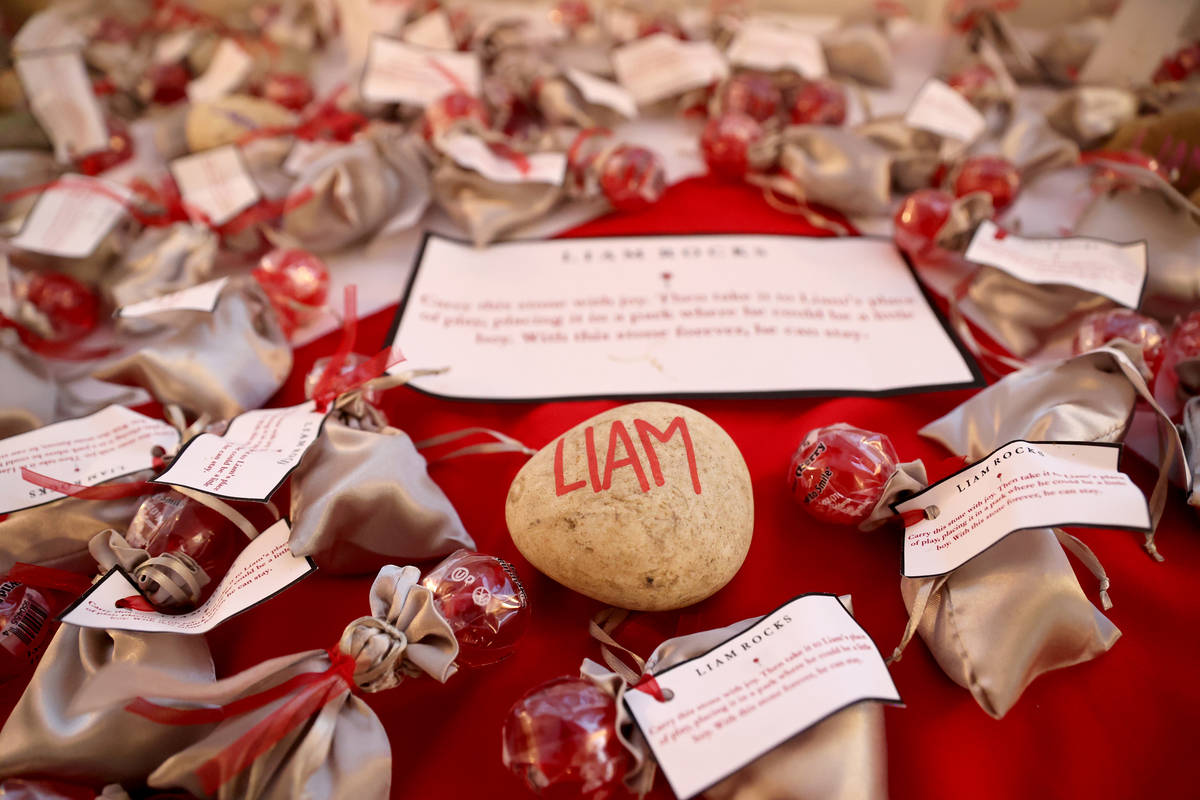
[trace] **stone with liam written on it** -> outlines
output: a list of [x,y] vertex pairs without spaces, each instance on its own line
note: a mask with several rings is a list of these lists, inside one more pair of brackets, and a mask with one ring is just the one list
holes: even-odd
[[689,408],[669,403],[649,402],[620,406],[580,423],[537,452],[515,477],[506,500],[506,522],[515,545],[533,566],[568,588],[612,605],[633,610],[663,610],[683,607],[705,599],[725,585],[737,573],[749,549],[753,527],[753,501],[749,471],[734,441],[713,420]]

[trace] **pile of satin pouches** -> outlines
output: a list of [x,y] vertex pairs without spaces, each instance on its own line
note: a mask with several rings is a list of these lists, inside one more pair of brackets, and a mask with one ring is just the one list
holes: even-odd
[[[896,69],[893,40],[908,22],[880,11],[824,27],[818,42],[826,72],[734,57],[739,34],[761,21],[746,2],[671,12],[640,2],[599,7],[579,0],[538,7],[323,0],[261,3],[118,0],[0,11],[0,375],[0,438],[122,403],[157,402],[185,441],[269,401],[291,372],[291,336],[322,318],[354,317],[353,303],[331,308],[329,259],[407,232],[437,206],[481,247],[575,204],[607,202],[617,213],[639,214],[668,190],[663,154],[621,138],[629,117],[679,122],[713,176],[754,186],[768,203],[836,236],[888,225],[928,289],[944,298],[954,328],[985,368],[1004,377],[922,431],[968,463],[1010,440],[1124,441],[1138,425],[1153,434],[1133,443],[1160,472],[1149,506],[1157,523],[1171,482],[1200,468],[1200,43],[1185,43],[1144,87],[1081,86],[1074,81],[1109,22],[1093,16],[1044,34],[1037,48],[986,7],[962,14],[936,76],[984,115],[985,130],[970,142],[909,126],[902,114],[873,117],[865,90],[890,84]],[[377,575],[359,617],[329,649],[294,654],[216,681],[205,637],[56,626],[51,620],[113,566],[137,579],[145,607],[174,614],[203,604],[248,539],[282,516],[273,503],[207,503],[190,492],[144,482],[151,472],[122,477],[118,492],[85,492],[0,518],[0,625],[20,642],[0,651],[0,675],[30,683],[0,735],[0,787],[48,798],[161,790],[206,797],[387,797],[391,779],[389,741],[363,696],[417,678],[439,680],[504,659],[528,622],[525,593],[508,564],[473,551],[475,545],[409,437],[372,405],[373,394],[402,381],[379,376],[391,361],[343,353],[309,377],[334,402],[317,442],[290,479],[290,548],[336,574]],[[1120,633],[1086,597],[1065,557],[1078,555],[1107,588],[1102,566],[1079,540],[1049,528],[1011,537],[947,576],[901,582],[911,621],[902,643],[919,634],[950,678],[967,688],[989,714],[1002,717],[1036,675],[1105,653]],[[504,728],[504,762],[535,791],[602,799],[650,790],[654,760],[619,700],[626,688],[745,629],[750,621],[666,642],[635,669],[593,662],[520,698]],[[865,797],[885,794],[883,718],[876,703],[863,703],[838,713],[707,791],[707,797]],[[1031,284],[962,256],[983,221],[1023,236],[1086,236],[1147,242],[1149,279],[1137,310],[1080,289]],[[921,462],[902,463],[886,437],[844,424],[813,431],[799,449],[789,485],[802,496],[809,476],[830,470],[842,511],[804,505],[818,517],[866,529],[901,524],[889,505],[931,482]],[[43,194],[72,183],[120,198],[124,211],[87,254],[63,257],[13,243]],[[421,102],[385,99],[361,79],[380,40],[476,56],[482,72],[473,86],[451,74],[442,93]],[[231,147],[258,189],[254,201],[219,223],[184,200],[168,162]],[[664,91],[621,102],[614,52],[645,44],[698,61]],[[125,318],[109,312],[224,277],[214,309]],[[48,57],[104,127],[92,145],[43,85]],[[550,153],[566,164],[548,179],[537,158]],[[983,617],[967,621],[950,613],[956,597]],[[987,576],[1001,569],[1014,577],[1001,587]],[[994,633],[960,648],[974,630]]]

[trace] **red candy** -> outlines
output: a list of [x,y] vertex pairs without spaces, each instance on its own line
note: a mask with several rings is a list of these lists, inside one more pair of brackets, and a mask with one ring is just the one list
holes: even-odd
[[92,331],[96,326],[98,319],[98,302],[96,296],[87,286],[64,273],[36,273],[30,280],[26,290],[26,299],[46,318],[52,333],[50,338],[56,341],[67,342],[77,340]]
[[711,172],[719,177],[736,180],[744,178],[750,168],[749,157],[750,146],[762,139],[764,133],[761,125],[754,118],[739,112],[727,112],[708,120],[701,137],[701,151]]
[[473,120],[486,129],[491,124],[487,108],[480,99],[464,91],[456,90],[441,96],[426,107],[422,121],[422,134],[426,141],[433,141],[446,133],[453,127],[463,121]]
[[144,78],[149,87],[147,94],[152,102],[165,105],[176,103],[187,98],[187,86],[191,79],[190,71],[182,62],[156,64],[150,67]]
[[0,682],[23,672],[36,662],[47,640],[49,631],[53,626],[46,623],[53,617],[50,601],[38,591],[17,581],[3,580],[0,584]]
[[995,71],[983,64],[977,64],[966,68],[948,77],[946,83],[969,101],[975,101],[997,78]]
[[949,217],[955,199],[950,194],[936,189],[920,189],[907,196],[894,217],[894,238],[896,245],[911,256],[923,255],[934,249],[934,239]]
[[666,180],[664,169],[656,154],[642,147],[630,146],[620,146],[605,159],[600,177],[600,184],[605,196],[615,209],[623,211],[637,211],[656,203],[665,192]]
[[1200,71],[1200,42],[1194,42],[1165,57],[1153,77],[1153,82],[1158,83],[1181,81]]
[[133,145],[127,128],[123,122],[115,118],[110,118],[107,122],[109,136],[107,149],[86,154],[77,159],[77,166],[80,172],[86,175],[93,176],[98,175],[131,158],[133,154]]
[[262,97],[290,110],[300,111],[310,104],[314,96],[312,87],[307,78],[303,75],[296,73],[274,73],[267,77],[259,91]]
[[1166,336],[1162,326],[1155,320],[1128,309],[1118,308],[1094,313],[1084,318],[1074,340],[1074,350],[1076,354],[1087,352],[1119,338],[1128,341],[1141,348],[1142,354],[1150,373],[1150,385],[1163,363],[1165,353],[1164,344]]
[[460,549],[449,556],[423,578],[422,584],[433,593],[438,609],[450,624],[459,642],[460,650],[456,663],[469,667],[478,667],[498,662],[511,654],[528,625],[528,604],[524,589],[510,564],[495,557]]
[[549,14],[551,19],[569,30],[574,31],[593,21],[593,16],[589,5],[583,0],[559,0]]
[[199,605],[208,597],[248,542],[247,535],[218,512],[172,490],[150,496],[144,500],[130,524],[125,539],[135,547],[144,549],[153,557],[168,553],[181,555],[195,562],[208,578],[198,597],[184,600],[159,591],[159,587],[152,574],[137,574],[140,589],[162,610],[189,610]]
[[[1195,311],[1177,323],[1168,340],[1164,360],[1164,366],[1175,371],[1181,391],[1186,396],[1200,394],[1200,311]],[[1184,366],[1182,362],[1196,362]]]
[[289,336],[295,329],[311,320],[319,313],[327,298],[330,279],[328,269],[322,260],[307,251],[298,249],[277,249],[265,254],[252,274],[267,293],[279,317],[282,327]]
[[769,76],[756,73],[742,73],[733,77],[724,85],[720,98],[720,107],[723,112],[740,112],[760,122],[764,122],[777,114],[782,102],[782,93]]
[[627,755],[616,732],[616,709],[614,700],[591,683],[581,678],[560,677],[533,689],[516,702],[509,713],[502,730],[502,754],[504,765],[541,797],[553,800],[608,800],[626,795],[622,782],[627,768]]
[[847,113],[847,97],[841,85],[833,81],[821,80],[808,83],[797,92],[790,111],[790,116],[792,124],[839,125],[844,123]]
[[992,198],[994,210],[998,212],[1009,206],[1015,197],[1020,185],[1019,175],[1012,163],[1002,157],[984,155],[967,159],[963,164],[955,181],[954,187],[955,195],[961,197],[972,192],[981,191],[987,192]]
[[885,485],[897,468],[898,458],[893,446],[885,435],[839,423],[810,431],[793,456],[788,482],[794,498],[806,511],[819,519],[836,524],[856,525],[866,519],[882,495]]

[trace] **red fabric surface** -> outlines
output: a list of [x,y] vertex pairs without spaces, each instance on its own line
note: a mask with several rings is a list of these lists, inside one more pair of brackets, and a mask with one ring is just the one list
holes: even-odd
[[[1175,489],[1157,539],[1167,562],[1157,565],[1140,548],[1140,534],[1090,529],[1076,532],[1095,550],[1112,580],[1110,617],[1124,633],[1111,652],[1089,663],[1053,672],[1036,680],[1003,721],[988,718],[966,690],[949,681],[917,637],[892,672],[908,707],[885,709],[891,795],[896,798],[1194,797],[1200,780],[1192,729],[1200,718],[1200,685],[1193,679],[1200,656],[1200,608],[1195,601],[1200,548],[1195,515]],[[710,599],[682,611],[635,615],[616,638],[644,656],[665,637],[718,627],[768,612],[797,594],[813,591],[852,594],[857,617],[885,655],[897,644],[907,620],[900,594],[898,531],[889,528],[869,534],[817,523],[794,506],[784,479],[793,450],[808,429],[840,421],[888,433],[903,459],[922,458],[935,470],[948,453],[916,436],[918,428],[961,403],[971,392],[960,391],[889,398],[688,400],[687,404],[712,417],[733,437],[749,464],[755,496],[755,537],[745,564],[732,582]],[[431,465],[430,474],[449,496],[481,550],[513,561],[527,588],[534,615],[530,630],[515,655],[497,666],[459,672],[445,686],[426,679],[366,698],[387,729],[393,749],[393,798],[532,797],[501,765],[500,730],[510,705],[528,689],[550,678],[576,673],[583,657],[599,658],[586,623],[601,606],[539,575],[518,553],[505,530],[504,503],[509,483],[526,459],[506,454],[463,458]],[[316,573],[285,593],[224,624],[209,636],[220,677],[273,657],[334,644],[346,623],[367,612],[371,577],[337,578]],[[769,208],[755,190],[702,179],[674,186],[660,205],[637,215],[615,215],[586,224],[572,235],[709,232],[813,233],[801,219]],[[402,387],[384,396],[390,420],[418,440],[468,426],[491,426],[538,448],[583,419],[620,404],[612,401],[497,404],[445,401]],[[270,405],[288,405],[302,400],[303,378],[314,360],[337,345],[337,333],[298,350],[292,376]],[[362,320],[357,351],[372,354],[382,345],[395,309],[390,309]],[[1152,478],[1149,468],[1127,455],[1127,467],[1144,486]],[[1088,599],[1097,602],[1096,580],[1075,564]],[[0,709],[8,712],[20,686],[0,691]],[[660,775],[652,798],[673,797]]]

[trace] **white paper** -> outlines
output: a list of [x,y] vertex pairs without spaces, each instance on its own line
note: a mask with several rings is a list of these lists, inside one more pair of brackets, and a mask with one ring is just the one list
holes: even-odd
[[127,188],[104,180],[77,175],[66,175],[42,192],[18,235],[12,241],[13,245],[29,251],[66,258],[82,258],[91,254],[123,215],[132,194]]
[[1108,86],[1140,86],[1148,83],[1164,57],[1182,45],[1181,34],[1190,15],[1196,12],[1197,4],[1188,0],[1135,0],[1120,5],[1108,25],[1105,32],[1080,71],[1079,80],[1081,84]]
[[165,34],[156,41],[153,53],[153,59],[156,64],[171,64],[179,62],[186,58],[196,41],[198,34],[195,30],[185,29]]
[[202,103],[215,101],[235,91],[245,82],[251,71],[254,62],[250,55],[232,39],[222,39],[215,51],[208,68],[203,75],[189,82],[187,88],[188,100],[193,103]]
[[183,614],[168,614],[117,607],[117,601],[139,594],[137,589],[122,572],[114,570],[88,592],[79,603],[61,617],[62,622],[83,627],[148,632],[162,632],[186,634],[204,634],[223,622],[282,591],[316,569],[307,559],[292,554],[288,542],[290,531],[286,520],[280,520],[253,540],[249,540],[207,601],[197,609]]
[[447,373],[413,380],[420,389],[455,398],[523,399],[572,396],[825,391],[871,392],[974,383],[970,367],[924,298],[916,281],[890,241],[743,235],[604,238],[502,243],[483,249],[435,237],[427,241],[396,337],[401,350],[420,358],[405,366],[453,366]]
[[998,227],[989,220],[979,226],[965,254],[967,260],[1001,269],[1026,282],[1038,284],[1066,284],[1108,297],[1125,306],[1135,309],[1139,306],[1147,275],[1147,247],[1145,242],[1123,244],[1097,239],[1078,237],[1055,239],[1029,239],[1011,234],[1000,236]]
[[82,57],[78,51],[72,50],[25,56],[16,59],[16,70],[30,109],[53,143],[57,160],[66,162],[89,153],[106,150],[109,146],[108,130],[101,107],[95,95]]
[[48,50],[80,50],[87,46],[87,38],[79,29],[75,23],[75,18],[84,6],[80,3],[60,2],[56,4],[50,4],[27,20],[12,39],[11,44],[13,55],[22,56]]
[[422,49],[377,34],[371,41],[361,88],[363,98],[372,102],[396,102],[424,106],[452,91],[460,89],[479,96],[481,84],[481,69],[477,54]]
[[190,214],[197,211],[209,225],[222,225],[256,203],[260,197],[259,190],[247,170],[236,146],[228,145],[175,159],[170,164],[170,169],[177,183],[184,203]]
[[929,79],[920,89],[905,115],[905,122],[912,127],[933,132],[941,136],[969,143],[974,141],[985,129],[986,121],[980,112],[950,86],[936,79]]
[[437,146],[461,166],[474,170],[490,180],[507,183],[538,183],[561,184],[565,174],[566,154],[554,152],[527,154],[521,162],[494,153],[485,141],[471,134],[459,133],[444,138]]
[[727,56],[731,64],[766,71],[791,70],[808,79],[817,79],[825,76],[828,72],[822,45],[814,34],[785,26],[752,19],[744,23],[728,49]]
[[457,49],[457,44],[447,14],[440,9],[429,13],[408,25],[403,32],[402,39],[409,44],[431,49],[453,51]]
[[1032,443],[1017,440],[1003,446],[976,463],[894,507],[899,513],[936,507],[937,516],[906,527],[902,570],[907,577],[924,577],[944,574],[957,568],[1016,530],[1063,526],[1150,529],[1150,513],[1144,496],[1126,475],[1116,470],[1121,450],[1117,445],[1078,443]]
[[314,403],[309,401],[299,405],[285,408],[253,410],[240,415],[231,422],[224,436],[205,433],[192,440],[174,460],[168,470],[155,479],[156,483],[179,485],[227,498],[265,502],[295,467],[318,436],[325,414],[314,412]]
[[806,594],[761,619],[744,632],[697,657],[655,675],[655,679],[667,701],[633,688],[623,698],[676,796],[682,800],[693,797],[775,747],[840,710],[867,699],[896,703],[901,699],[877,647],[835,596]]
[[588,103],[612,109],[628,119],[638,116],[637,102],[625,88],[618,84],[592,75],[576,68],[567,68],[565,75]]
[[686,91],[713,83],[727,76],[728,68],[723,57],[711,42],[682,42],[665,33],[658,33],[615,49],[610,56],[619,81],[633,96],[639,104],[646,105]]
[[4,253],[0,253],[0,314],[10,317],[15,316],[16,304],[13,291],[9,260]]
[[0,515],[43,504],[66,496],[61,493],[29,483],[21,475],[22,466],[53,479],[88,487],[152,467],[155,462],[154,447],[170,452],[179,442],[179,433],[166,423],[114,404],[86,417],[56,423],[22,434],[0,440]]
[[341,143],[324,141],[310,141],[297,138],[282,166],[284,172],[295,177],[301,175],[307,168],[333,149],[343,146]]
[[143,317],[168,311],[190,310],[211,312],[215,309],[220,293],[228,281],[227,276],[178,291],[127,305],[117,310],[118,318],[130,318]]

